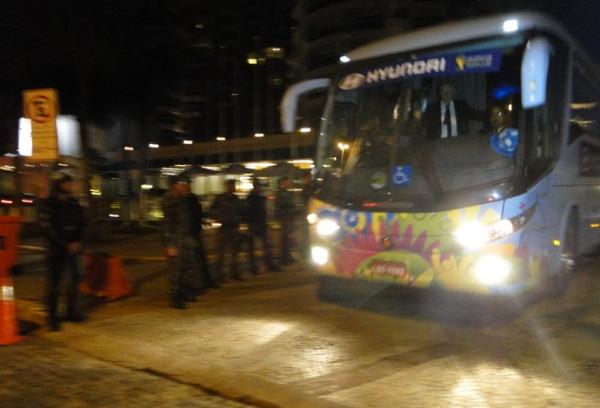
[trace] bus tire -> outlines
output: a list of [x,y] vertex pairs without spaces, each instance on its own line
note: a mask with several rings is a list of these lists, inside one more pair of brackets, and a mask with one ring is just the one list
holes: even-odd
[[564,295],[568,287],[571,278],[576,268],[576,259],[578,244],[578,234],[579,230],[578,226],[579,218],[577,208],[571,210],[567,222],[567,226],[561,243],[560,256],[559,260],[560,264],[557,273],[549,274],[547,288],[548,294],[552,297],[558,297]]

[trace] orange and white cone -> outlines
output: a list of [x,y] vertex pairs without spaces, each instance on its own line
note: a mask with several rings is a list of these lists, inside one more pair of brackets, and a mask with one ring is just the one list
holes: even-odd
[[104,298],[108,301],[112,301],[129,295],[133,293],[133,288],[127,276],[121,257],[104,254],[97,254],[89,253],[84,256],[84,263],[86,270],[86,280],[80,285],[82,293],[91,294]]
[[133,288],[127,276],[121,257],[116,256],[108,259],[107,266],[107,274],[105,292],[105,296],[109,301],[118,299],[129,295],[133,293]]
[[16,310],[16,305],[14,293],[14,287],[12,279],[5,277],[0,278],[0,345],[8,345],[16,343],[23,339],[18,334],[18,322]]

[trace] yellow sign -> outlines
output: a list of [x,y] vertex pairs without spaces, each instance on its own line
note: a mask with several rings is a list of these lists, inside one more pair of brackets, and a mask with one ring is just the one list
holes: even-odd
[[458,55],[455,59],[457,71],[464,71],[465,69],[466,58],[465,55]]
[[24,117],[31,119],[32,147],[32,158],[39,160],[57,160],[59,155],[56,125],[56,118],[58,114],[58,92],[54,89],[37,89],[23,91],[24,111]]

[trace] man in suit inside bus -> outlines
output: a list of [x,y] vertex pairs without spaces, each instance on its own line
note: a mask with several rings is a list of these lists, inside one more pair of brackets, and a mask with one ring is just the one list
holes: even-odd
[[453,137],[469,133],[469,120],[484,121],[486,117],[485,112],[478,111],[470,107],[467,102],[454,99],[455,89],[452,84],[445,82],[438,86],[439,101],[433,103],[428,106],[424,116],[425,133],[428,140],[443,138]]

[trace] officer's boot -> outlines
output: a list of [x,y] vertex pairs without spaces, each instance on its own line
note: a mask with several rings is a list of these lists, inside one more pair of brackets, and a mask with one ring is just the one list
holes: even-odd
[[68,258],[67,264],[70,272],[70,278],[68,290],[67,311],[66,320],[74,322],[80,322],[85,320],[85,315],[81,312],[79,302],[79,285],[81,272],[79,268],[79,262],[77,258],[73,256]]
[[61,329],[61,325],[60,320],[56,314],[56,311],[52,312],[49,312],[47,318],[48,326],[51,331],[58,331]]
[[50,286],[47,297],[47,312],[48,314],[47,319],[50,330],[55,331],[60,330],[60,320],[58,316],[58,288]]
[[71,287],[68,295],[67,311],[66,320],[73,322],[81,322],[85,320],[85,316],[81,311],[79,305],[78,283],[74,283],[74,287]]
[[186,305],[184,300],[182,291],[178,291],[174,293],[171,293],[170,298],[170,306],[176,309],[185,309]]

